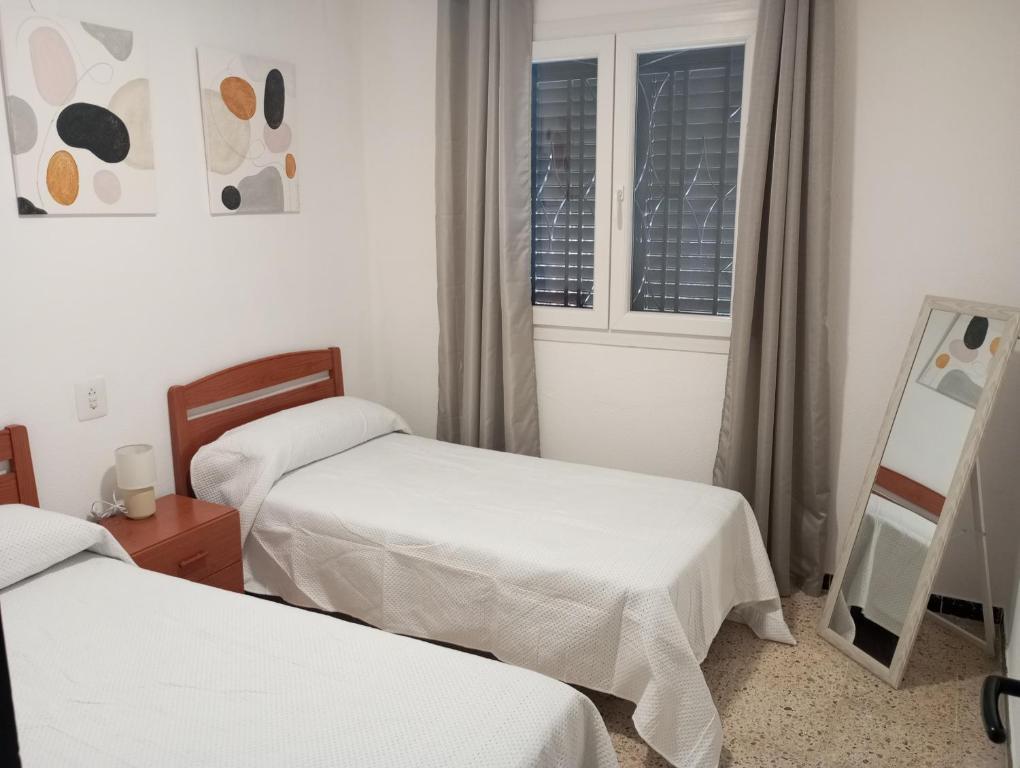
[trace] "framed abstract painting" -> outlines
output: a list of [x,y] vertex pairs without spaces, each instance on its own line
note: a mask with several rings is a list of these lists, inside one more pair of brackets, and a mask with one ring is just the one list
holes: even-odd
[[202,48],[197,51],[210,206],[212,215],[224,215],[298,212],[300,208],[296,140],[296,102],[294,66],[253,56]]
[[4,9],[0,17],[5,105],[14,168],[18,210],[22,216],[41,215],[153,214],[157,212],[149,80],[145,58],[132,31],[84,22]]

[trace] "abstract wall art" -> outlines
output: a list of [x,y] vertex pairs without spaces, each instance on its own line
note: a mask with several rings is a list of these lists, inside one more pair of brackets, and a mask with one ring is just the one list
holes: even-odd
[[198,62],[210,205],[211,214],[218,215],[296,212],[300,209],[298,178],[295,76],[292,65],[256,57],[203,48],[198,50]]
[[5,104],[13,161],[18,210],[21,215],[153,214],[157,211],[149,82],[145,57],[132,31],[94,24],[5,9],[0,17]]
[[917,382],[972,408],[976,407],[987,380],[988,367],[1002,345],[1003,321],[980,316],[959,314],[953,320],[930,360],[920,373]]

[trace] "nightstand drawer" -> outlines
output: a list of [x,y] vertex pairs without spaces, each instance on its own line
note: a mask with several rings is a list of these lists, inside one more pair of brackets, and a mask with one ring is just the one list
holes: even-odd
[[223,569],[201,580],[201,583],[234,592],[243,592],[243,569],[241,561],[237,561]]
[[238,515],[235,511],[200,526],[186,530],[171,538],[140,551],[133,558],[139,567],[199,582],[237,562],[240,551],[240,527]]

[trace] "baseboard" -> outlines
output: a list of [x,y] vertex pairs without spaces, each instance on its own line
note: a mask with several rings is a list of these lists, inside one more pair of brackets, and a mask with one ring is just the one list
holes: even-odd
[[[978,621],[983,621],[983,603],[934,594],[929,597],[928,610],[940,614]],[[995,624],[1002,625],[1004,621],[1004,612],[1002,607],[993,607],[993,620]],[[827,592],[830,588],[833,576],[832,574],[824,574],[822,584],[823,590]]]
[[[929,599],[928,610],[937,613],[978,621],[983,621],[983,603],[932,594]],[[993,606],[993,622],[998,625],[1002,625],[1004,621],[1004,608]]]

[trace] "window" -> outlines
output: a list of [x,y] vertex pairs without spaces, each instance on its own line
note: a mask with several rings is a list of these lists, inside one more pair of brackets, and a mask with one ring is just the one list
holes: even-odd
[[532,102],[532,296],[536,324],[618,331],[728,337],[733,268],[746,49],[750,42],[750,22],[535,43]]
[[729,316],[730,312],[743,63],[743,45],[717,48],[639,54],[637,60],[633,221],[630,294],[632,311],[678,312]]
[[597,83],[597,59],[579,59],[570,61],[533,64],[532,116],[532,304],[537,305],[591,308],[593,301],[594,267],[595,166]]
[[611,214],[609,193],[612,168],[612,109],[614,36],[599,36],[546,43],[536,42],[533,49],[532,126],[532,299],[535,323],[607,329],[610,299],[608,294],[610,234],[607,221]]

